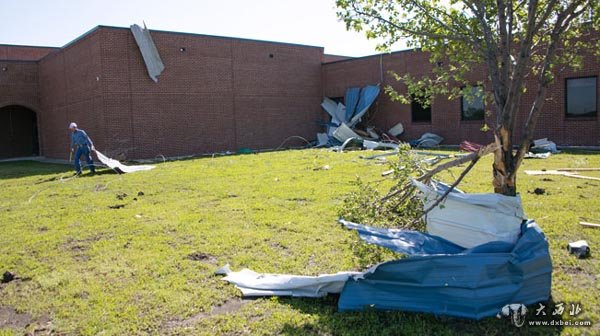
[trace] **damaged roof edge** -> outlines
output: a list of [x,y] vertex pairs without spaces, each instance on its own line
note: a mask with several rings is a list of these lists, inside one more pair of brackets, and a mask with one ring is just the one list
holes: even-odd
[[398,54],[403,53],[418,52],[422,50],[418,48],[414,48],[412,49],[407,49],[389,52],[387,53],[381,53],[364,56],[356,57],[350,57],[347,59],[337,60],[329,62],[323,62],[322,64],[328,65],[330,64],[346,62],[360,60],[377,57]]
[[[204,34],[197,33],[183,32],[163,30],[147,29],[153,33],[160,33],[180,35],[196,36],[203,37],[223,39],[228,39],[241,41],[265,43],[274,44],[294,46],[311,48],[324,49],[324,47],[320,46],[315,46],[303,44],[295,43],[284,42],[264,40],[246,38],[225,36]],[[131,28],[114,26],[99,25],[95,28],[103,28],[112,29],[125,30],[129,31]]]
[[[294,43],[282,42],[263,40],[244,38],[223,36],[213,35],[194,33],[160,30],[149,29],[150,32],[157,33],[161,33],[179,35],[184,35],[223,39],[228,39],[240,41],[253,42],[293,46],[319,49],[323,52],[325,47],[319,46],[314,46]],[[83,34],[74,39],[61,47],[42,47],[45,48],[50,48],[57,49],[37,61],[40,61],[47,57],[60,51],[66,49],[84,39],[93,33],[100,29],[109,29],[130,31],[131,28],[125,27],[102,25],[97,25]],[[35,46],[26,46],[29,47],[37,47]]]

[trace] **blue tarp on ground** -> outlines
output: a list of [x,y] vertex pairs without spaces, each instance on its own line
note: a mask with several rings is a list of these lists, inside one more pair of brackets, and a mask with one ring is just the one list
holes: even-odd
[[[508,243],[492,242],[469,249],[463,249],[438,237],[412,231],[409,238],[399,230],[376,229],[352,223],[344,226],[357,230],[363,239],[378,243],[377,239],[382,239],[384,247],[395,246],[397,251],[411,254],[406,258],[383,263],[361,276],[348,280],[340,296],[338,307],[341,311],[372,309],[413,311],[476,319],[495,316],[504,305],[513,303],[530,304],[547,300],[550,296],[552,266],[547,242],[541,230],[533,220],[522,224],[522,234],[514,245]],[[388,244],[395,239],[397,244]],[[404,238],[406,243],[399,243]]]

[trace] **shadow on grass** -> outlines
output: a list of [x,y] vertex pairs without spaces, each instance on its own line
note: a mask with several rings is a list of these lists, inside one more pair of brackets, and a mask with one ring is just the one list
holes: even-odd
[[512,326],[509,316],[500,319],[493,317],[483,319],[478,321],[451,317],[435,316],[431,314],[390,311],[367,310],[359,312],[337,312],[337,306],[338,296],[331,296],[321,299],[279,298],[281,303],[301,312],[316,317],[313,323],[310,322],[302,325],[285,324],[280,333],[284,335],[308,335],[313,334],[320,335],[324,334],[339,335],[519,335],[524,334],[531,335],[559,335],[564,330],[562,326],[529,326],[530,321],[555,321],[554,324],[561,324],[562,318],[551,315],[555,308],[555,303],[551,301],[543,303],[545,307],[546,316],[536,316],[536,311],[540,304],[528,306],[528,313],[523,327]]
[[71,165],[46,163],[32,161],[15,161],[13,162],[4,162],[0,163],[0,179],[9,179],[33,176],[67,173],[74,170]]

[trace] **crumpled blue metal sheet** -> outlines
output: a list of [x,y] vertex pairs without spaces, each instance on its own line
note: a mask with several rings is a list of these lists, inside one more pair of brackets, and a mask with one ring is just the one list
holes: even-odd
[[361,120],[362,116],[366,113],[368,109],[373,103],[377,97],[380,91],[379,86],[375,85],[368,85],[360,90],[360,96],[357,104],[355,113],[347,124],[351,127],[355,126]]
[[384,247],[396,252],[414,255],[425,254],[452,254],[461,252],[465,249],[442,238],[430,235],[422,232],[416,231],[379,228],[349,222],[342,219],[338,221],[347,228],[352,229],[357,231],[361,239],[369,243]]
[[359,99],[360,92],[360,88],[358,87],[354,87],[352,88],[348,88],[345,94],[345,97],[344,102],[346,106],[346,120],[344,121],[350,121],[353,116],[354,116]]
[[[426,255],[417,253],[403,259],[382,263],[363,276],[348,280],[341,294],[338,304],[339,310],[344,311],[369,309],[398,310],[429,313],[475,319],[495,316],[504,305],[514,303],[530,304],[547,300],[550,296],[552,266],[547,242],[541,230],[533,220],[522,224],[522,235],[508,252],[506,243],[501,244],[489,243],[456,253],[449,249],[447,254],[434,254]],[[437,241],[424,240],[421,251],[434,247]]]

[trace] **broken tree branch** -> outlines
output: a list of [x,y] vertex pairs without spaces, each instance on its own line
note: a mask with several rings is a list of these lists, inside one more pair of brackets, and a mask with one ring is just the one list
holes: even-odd
[[480,157],[484,156],[493,152],[497,149],[497,143],[491,143],[479,149],[478,151],[451,161],[439,165],[422,176],[416,180],[427,182],[436,174],[442,171],[462,164],[471,161],[477,161]]
[[474,166],[478,161],[480,157],[477,157],[471,161],[471,162],[452,185],[446,190],[444,194],[440,197],[429,207],[425,210],[422,215],[415,219],[412,224],[416,223],[420,220],[443,201],[449,194],[462,180]]
[[[425,182],[429,182],[434,175],[440,172],[462,164],[471,161],[472,163],[470,167],[482,157],[495,151],[498,145],[495,143],[491,143],[481,148],[477,151],[437,166],[423,175],[417,178],[418,181]],[[407,184],[407,185],[394,191],[389,193],[380,199],[379,201],[382,202],[405,192],[410,189],[415,187],[411,184]],[[462,174],[457,181],[460,182],[464,176]],[[466,171],[470,170],[470,168]]]

